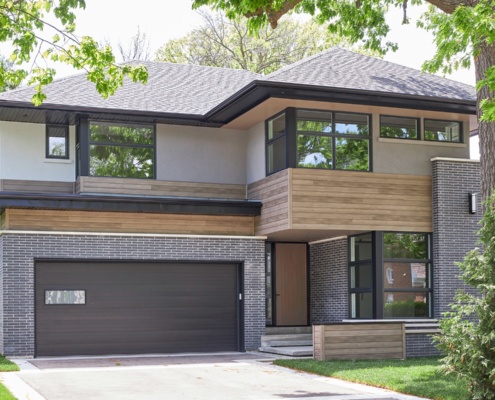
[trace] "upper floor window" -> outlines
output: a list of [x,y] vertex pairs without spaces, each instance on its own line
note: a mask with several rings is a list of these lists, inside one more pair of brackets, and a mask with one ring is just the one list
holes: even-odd
[[89,174],[92,176],[99,176],[133,178],[155,178],[155,131],[153,125],[137,124],[128,124],[108,122],[90,121],[89,126]]
[[328,169],[370,171],[370,115],[362,114],[289,108],[284,112],[267,121],[267,175],[285,168],[294,167]]
[[46,125],[46,158],[52,158],[69,159],[69,135],[68,126],[52,125]]
[[403,139],[419,139],[418,128],[418,119],[414,118],[409,118],[393,116],[380,115],[380,137]]
[[462,143],[462,123],[455,121],[448,121],[442,120],[424,119],[424,139],[431,141],[442,141],[447,142]]

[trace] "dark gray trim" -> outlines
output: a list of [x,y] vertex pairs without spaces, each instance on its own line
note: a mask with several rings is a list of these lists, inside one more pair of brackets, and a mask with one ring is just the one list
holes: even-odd
[[260,216],[262,203],[258,201],[238,200],[225,200],[219,199],[215,200],[174,198],[152,198],[140,197],[77,195],[46,195],[0,192],[0,208],[30,208],[76,210],[102,211],[137,212],[158,213],[214,215]]
[[89,176],[89,121],[87,116],[79,116],[78,131],[78,140],[76,144],[78,148],[77,155],[79,158],[76,162],[79,167],[78,171],[77,176]]
[[373,278],[375,282],[374,283],[374,308],[375,306],[374,314],[376,319],[384,319],[384,286],[383,263],[384,259],[383,244],[383,240],[384,236],[382,231],[376,231],[372,232],[373,244],[373,268],[374,274]]

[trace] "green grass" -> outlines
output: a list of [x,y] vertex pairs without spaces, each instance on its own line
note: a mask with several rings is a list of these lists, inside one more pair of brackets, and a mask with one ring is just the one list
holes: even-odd
[[[19,371],[19,367],[14,363],[2,356],[0,356],[0,372],[8,372]],[[4,385],[0,383],[0,400],[17,400]]]
[[381,360],[359,361],[318,361],[310,359],[295,360],[297,359],[275,360],[273,364],[320,375],[338,378],[349,381],[361,383],[388,389],[407,394],[438,400],[465,400],[468,396],[467,384],[454,376],[442,374],[441,365],[438,358],[416,358],[407,360]]

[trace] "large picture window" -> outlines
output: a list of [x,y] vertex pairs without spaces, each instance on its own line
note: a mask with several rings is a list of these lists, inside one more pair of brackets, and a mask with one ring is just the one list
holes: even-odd
[[153,125],[129,124],[120,124],[107,122],[91,121],[89,124],[89,174],[92,176],[100,176],[134,178],[155,178],[155,134]]

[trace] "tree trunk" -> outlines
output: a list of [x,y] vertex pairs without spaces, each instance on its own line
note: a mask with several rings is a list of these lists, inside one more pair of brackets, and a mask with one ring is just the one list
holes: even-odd
[[[481,195],[483,200],[486,200],[491,194],[495,186],[495,122],[480,122],[479,127],[480,164],[481,184]],[[476,80],[477,82],[485,77],[486,70],[491,66],[495,65],[495,45],[491,44],[482,46],[480,53],[475,59]],[[493,99],[494,95],[486,86],[477,91],[477,115],[479,120],[481,114],[480,105],[481,99]]]

